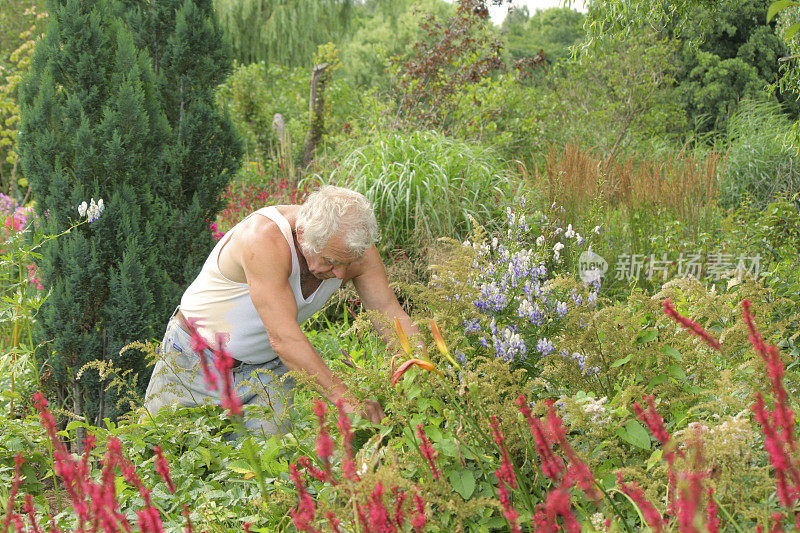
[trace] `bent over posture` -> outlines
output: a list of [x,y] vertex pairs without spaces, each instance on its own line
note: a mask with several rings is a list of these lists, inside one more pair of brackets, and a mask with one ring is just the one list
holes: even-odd
[[[198,276],[182,296],[179,307],[169,322],[162,344],[161,356],[157,362],[147,390],[145,407],[152,414],[171,403],[188,406],[198,405],[208,399],[219,405],[220,397],[207,390],[199,371],[199,357],[192,351],[187,320],[195,324],[199,334],[212,346],[221,337],[234,360],[233,383],[244,405],[260,404],[274,412],[275,416],[263,419],[251,418],[244,422],[248,429],[262,429],[267,435],[288,431],[281,423],[281,416],[292,399],[293,381],[279,378],[289,370],[302,370],[313,376],[324,396],[333,403],[342,400],[347,411],[354,412],[355,405],[342,381],[333,374],[302,332],[300,325],[321,308],[343,283],[352,280],[365,309],[378,311],[386,320],[374,320],[373,324],[388,344],[390,337],[389,323],[396,317],[416,338],[420,335],[398,302],[389,284],[382,261],[374,244],[378,230],[372,206],[362,194],[341,187],[325,186],[309,196],[302,206],[282,205],[266,207],[252,213],[228,232],[215,246]],[[367,400],[362,414],[375,423],[384,417],[382,409],[377,402]],[[211,360],[214,354],[206,348],[205,354]]]

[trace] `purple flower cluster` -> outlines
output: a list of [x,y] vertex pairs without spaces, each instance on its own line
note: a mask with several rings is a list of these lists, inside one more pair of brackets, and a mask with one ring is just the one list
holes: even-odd
[[498,329],[495,319],[492,319],[490,326],[492,334],[492,343],[499,357],[508,362],[513,362],[519,358],[523,358],[527,352],[527,348],[521,336],[512,328],[508,326]]
[[583,355],[577,352],[570,354],[568,350],[563,349],[559,352],[562,358],[574,361],[579,366],[580,370],[583,375],[591,376],[599,374],[600,368],[596,366],[587,366],[586,357]]
[[[538,241],[549,240],[552,236],[564,241],[572,239],[580,246],[584,240],[569,224],[565,228],[557,228],[547,215],[537,212],[530,216],[508,208],[505,219],[507,231],[485,242],[472,242],[468,240],[463,243],[464,249],[474,252],[469,294],[476,313],[463,319],[464,334],[474,342],[478,342],[487,350],[494,350],[499,358],[513,363],[529,355],[526,342],[530,344],[531,356],[546,357],[558,349],[550,338],[559,331],[572,308],[596,302],[599,285],[587,296],[588,291],[575,291],[571,295],[548,279],[558,272],[549,272],[546,265],[554,251],[559,252],[565,245],[561,242],[551,251],[552,244],[543,247],[543,242],[532,245],[531,236],[540,235]],[[588,370],[584,359],[576,360],[585,374]],[[432,283],[436,284],[439,280],[432,277]]]

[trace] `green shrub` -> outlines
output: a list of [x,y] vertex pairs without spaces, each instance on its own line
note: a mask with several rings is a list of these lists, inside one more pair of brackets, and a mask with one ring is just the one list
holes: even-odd
[[[244,140],[248,160],[265,163],[265,172],[269,176],[294,164],[302,153],[303,144],[308,128],[309,106],[308,102],[311,76],[308,70],[300,68],[293,69],[278,65],[261,62],[237,67],[234,71],[217,90],[217,103],[229,111],[233,123]],[[337,136],[346,136],[354,132],[354,126],[351,122],[363,107],[362,97],[348,85],[337,79],[335,73],[325,89],[325,128],[330,134],[325,137],[326,142]],[[290,143],[281,150],[273,124],[275,113],[281,113],[285,122],[285,131]],[[237,177],[250,183],[246,173]]]
[[781,111],[779,103],[745,100],[739,106],[730,120],[727,137],[728,153],[727,163],[722,174],[720,186],[720,203],[726,207],[738,207],[748,194],[757,207],[764,207],[779,193],[793,193],[800,192],[800,170],[797,152],[797,144],[791,135],[791,122]]
[[381,227],[384,250],[399,248],[410,250],[416,245],[428,243],[441,236],[462,238],[470,228],[469,216],[492,221],[505,204],[504,200],[511,191],[511,183],[505,165],[498,160],[490,150],[464,142],[451,139],[432,131],[416,131],[412,133],[390,132],[372,137],[367,143],[350,150],[331,174],[331,181],[354,188],[368,197],[373,204]]

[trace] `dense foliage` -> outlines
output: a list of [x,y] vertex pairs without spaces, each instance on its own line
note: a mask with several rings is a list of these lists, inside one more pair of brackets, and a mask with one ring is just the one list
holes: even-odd
[[[350,2],[60,0],[47,7],[33,0],[12,0],[0,17],[0,334],[0,530],[33,531],[542,531],[779,531],[797,528],[800,478],[796,422],[800,349],[800,181],[797,164],[797,1],[768,2],[601,0],[583,14],[571,9],[513,10],[498,28],[481,1],[405,0]],[[298,203],[321,181],[353,187],[372,199],[381,227],[380,247],[393,288],[424,336],[425,348],[412,348],[401,326],[386,324],[397,340],[385,346],[350,288],[303,327],[312,344],[358,399],[378,399],[388,416],[378,425],[320,402],[311,377],[295,372],[296,400],[280,422],[288,431],[276,437],[243,433],[234,391],[225,389],[225,407],[173,408],[152,416],[142,409],[141,389],[166,319],[213,243],[251,211],[267,204]],[[322,109],[310,103],[312,67],[327,62]],[[314,122],[324,132],[310,159],[300,152]]]

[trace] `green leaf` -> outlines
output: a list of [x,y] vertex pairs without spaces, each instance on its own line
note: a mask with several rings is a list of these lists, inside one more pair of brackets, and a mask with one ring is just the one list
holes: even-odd
[[671,346],[668,345],[663,348],[663,352],[670,357],[674,359],[679,362],[683,360],[681,353]]
[[637,338],[635,342],[639,344],[643,344],[651,342],[657,338],[658,334],[657,330],[653,329],[644,330],[638,334]]
[[456,470],[449,473],[448,478],[452,487],[462,498],[467,499],[472,495],[476,486],[474,474],[473,474],[472,470],[466,469],[461,470]]
[[650,380],[647,385],[648,388],[652,388],[658,385],[662,384],[667,381],[668,377],[666,374],[659,374]]
[[646,462],[646,470],[648,471],[656,465],[661,459],[664,451],[660,448],[656,448],[649,457]]
[[617,360],[613,362],[610,366],[610,368],[615,368],[627,363],[631,360],[632,355],[630,354],[625,357]]
[[649,450],[651,442],[649,432],[642,424],[635,420],[631,420],[626,424],[624,429],[619,429],[618,434],[622,439],[631,444],[645,450]]
[[86,427],[86,425],[83,421],[74,420],[69,422],[66,426],[66,431],[71,431],[79,427]]
[[684,381],[688,378],[685,372],[681,366],[676,364],[672,364],[667,367],[667,370],[670,376],[680,381]]
[[787,30],[784,35],[784,40],[789,41],[800,29],[800,22],[799,22],[792,24]]
[[201,446],[196,446],[195,451],[200,455],[201,455],[205,462],[207,468],[211,469],[212,456],[210,451],[206,448]]
[[777,0],[769,6],[767,14],[767,22],[769,23],[775,16],[779,12],[789,7],[798,5],[798,2],[791,0]]

